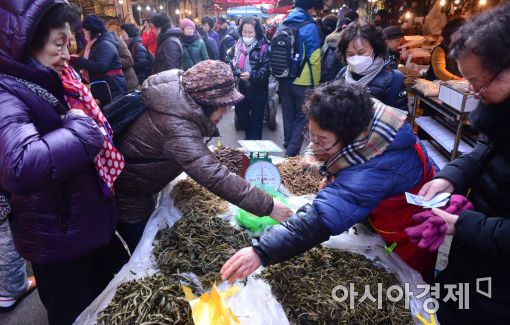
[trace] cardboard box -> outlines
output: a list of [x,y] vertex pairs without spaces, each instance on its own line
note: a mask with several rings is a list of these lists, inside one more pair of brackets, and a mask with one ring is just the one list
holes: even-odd
[[475,99],[474,93],[466,92],[461,92],[452,88],[445,84],[440,84],[439,90],[438,99],[447,105],[461,112],[470,112],[474,110],[477,106],[479,102],[479,99]]

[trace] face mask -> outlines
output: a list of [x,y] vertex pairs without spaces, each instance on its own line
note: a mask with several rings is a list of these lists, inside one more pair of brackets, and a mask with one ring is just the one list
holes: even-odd
[[374,59],[373,59],[372,55],[368,56],[360,55],[357,55],[347,58],[347,62],[351,71],[357,74],[360,74],[367,70],[371,65],[372,64]]
[[255,39],[254,37],[243,37],[243,42],[247,45],[251,45]]

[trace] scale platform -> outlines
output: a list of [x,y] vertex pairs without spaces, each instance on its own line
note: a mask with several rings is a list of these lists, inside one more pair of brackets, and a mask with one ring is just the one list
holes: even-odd
[[283,148],[282,150],[277,144],[270,140],[240,140],[238,141],[242,148],[244,149],[248,152],[257,152],[261,153],[278,152],[283,152]]

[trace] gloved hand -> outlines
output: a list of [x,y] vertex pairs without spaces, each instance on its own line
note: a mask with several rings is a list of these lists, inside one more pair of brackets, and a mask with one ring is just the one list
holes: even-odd
[[[444,218],[435,214],[430,210],[426,210],[412,216],[412,219],[419,223],[417,226],[405,228],[405,231],[413,243],[418,243],[418,246],[423,249],[427,249],[430,251],[436,251],[444,241],[448,228],[448,223]],[[464,197],[460,195],[452,195],[449,204],[443,210],[448,213],[457,215],[466,210],[469,210],[474,208],[472,204]]]
[[436,251],[443,242],[446,235],[447,225],[446,221],[441,217],[435,215],[430,211],[424,211],[413,216],[413,220],[420,222],[417,226],[406,228],[405,231],[413,243],[418,243],[418,247],[432,251],[430,252]]
[[452,214],[458,215],[462,213],[463,211],[467,210],[471,210],[475,209],[471,202],[467,200],[467,198],[461,195],[452,195],[450,198],[449,204],[445,207],[441,209],[445,211]]

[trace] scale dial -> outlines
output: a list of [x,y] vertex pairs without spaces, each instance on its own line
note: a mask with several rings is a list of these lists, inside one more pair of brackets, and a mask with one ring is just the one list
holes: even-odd
[[277,167],[270,162],[262,160],[260,160],[252,163],[248,168],[245,173],[245,179],[249,182],[255,185],[259,185],[261,184],[270,188],[275,191],[279,189],[281,182],[281,176]]

